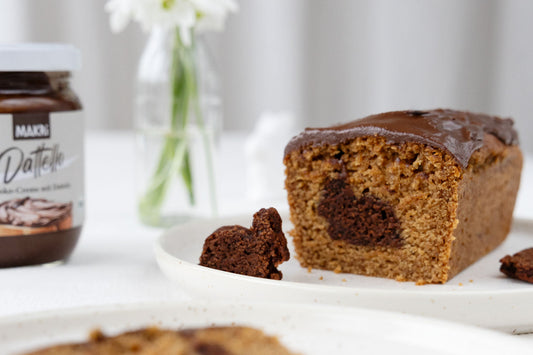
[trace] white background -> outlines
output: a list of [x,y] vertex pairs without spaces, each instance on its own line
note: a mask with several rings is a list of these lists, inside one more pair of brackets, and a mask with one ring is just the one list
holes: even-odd
[[[368,114],[394,109],[447,107],[492,113],[515,118],[521,133],[522,147],[532,152],[533,144],[529,138],[533,133],[527,124],[533,108],[533,20],[533,2],[526,0],[499,1],[495,0],[361,0],[240,0],[240,13],[230,16],[225,33],[210,36],[209,42],[222,79],[226,129],[250,129],[263,110],[290,110],[296,114],[301,126],[324,125],[345,121]],[[56,41],[73,43],[83,51],[84,69],[76,74],[74,85],[83,100],[89,129],[131,128],[132,124],[132,103],[136,66],[146,38],[137,24],[130,24],[126,31],[117,35],[111,33],[103,0],[0,0],[0,42],[27,41]]]

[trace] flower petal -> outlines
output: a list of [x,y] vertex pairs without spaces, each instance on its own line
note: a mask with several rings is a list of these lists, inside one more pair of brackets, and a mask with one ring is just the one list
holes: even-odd
[[119,32],[123,30],[127,25],[133,16],[133,4],[131,0],[109,0],[105,5],[105,11],[110,12],[110,25],[113,32]]

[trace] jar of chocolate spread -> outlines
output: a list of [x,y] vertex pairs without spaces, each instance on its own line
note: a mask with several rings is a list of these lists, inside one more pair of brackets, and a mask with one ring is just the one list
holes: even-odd
[[14,45],[0,45],[0,267],[42,264],[66,259],[72,252],[80,235],[84,214],[84,165],[83,142],[84,129],[81,102],[70,87],[70,72],[81,68],[80,52],[70,45],[50,44],[18,44]]

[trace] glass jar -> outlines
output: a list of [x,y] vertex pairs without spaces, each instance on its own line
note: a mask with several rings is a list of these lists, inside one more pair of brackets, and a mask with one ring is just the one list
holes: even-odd
[[18,44],[14,45],[0,45],[0,267],[7,267],[47,263],[64,260],[72,253],[80,234],[84,217],[84,176],[82,107],[77,95],[70,89],[70,71],[80,69],[81,60],[79,52],[73,46],[54,44]]
[[141,221],[148,225],[165,226],[184,222],[197,217],[208,217],[216,215],[217,211],[215,180],[215,143],[222,122],[221,101],[218,90],[218,79],[203,40],[193,36],[193,42],[187,45],[182,42],[177,31],[159,28],[152,31],[140,61],[137,79],[137,94],[135,110],[135,122],[137,137],[137,168],[138,210]]

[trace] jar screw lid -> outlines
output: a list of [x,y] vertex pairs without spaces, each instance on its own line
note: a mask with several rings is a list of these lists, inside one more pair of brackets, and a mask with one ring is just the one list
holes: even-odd
[[79,50],[72,45],[55,43],[18,43],[16,44],[0,44],[0,71],[72,71],[81,69],[81,55]]

